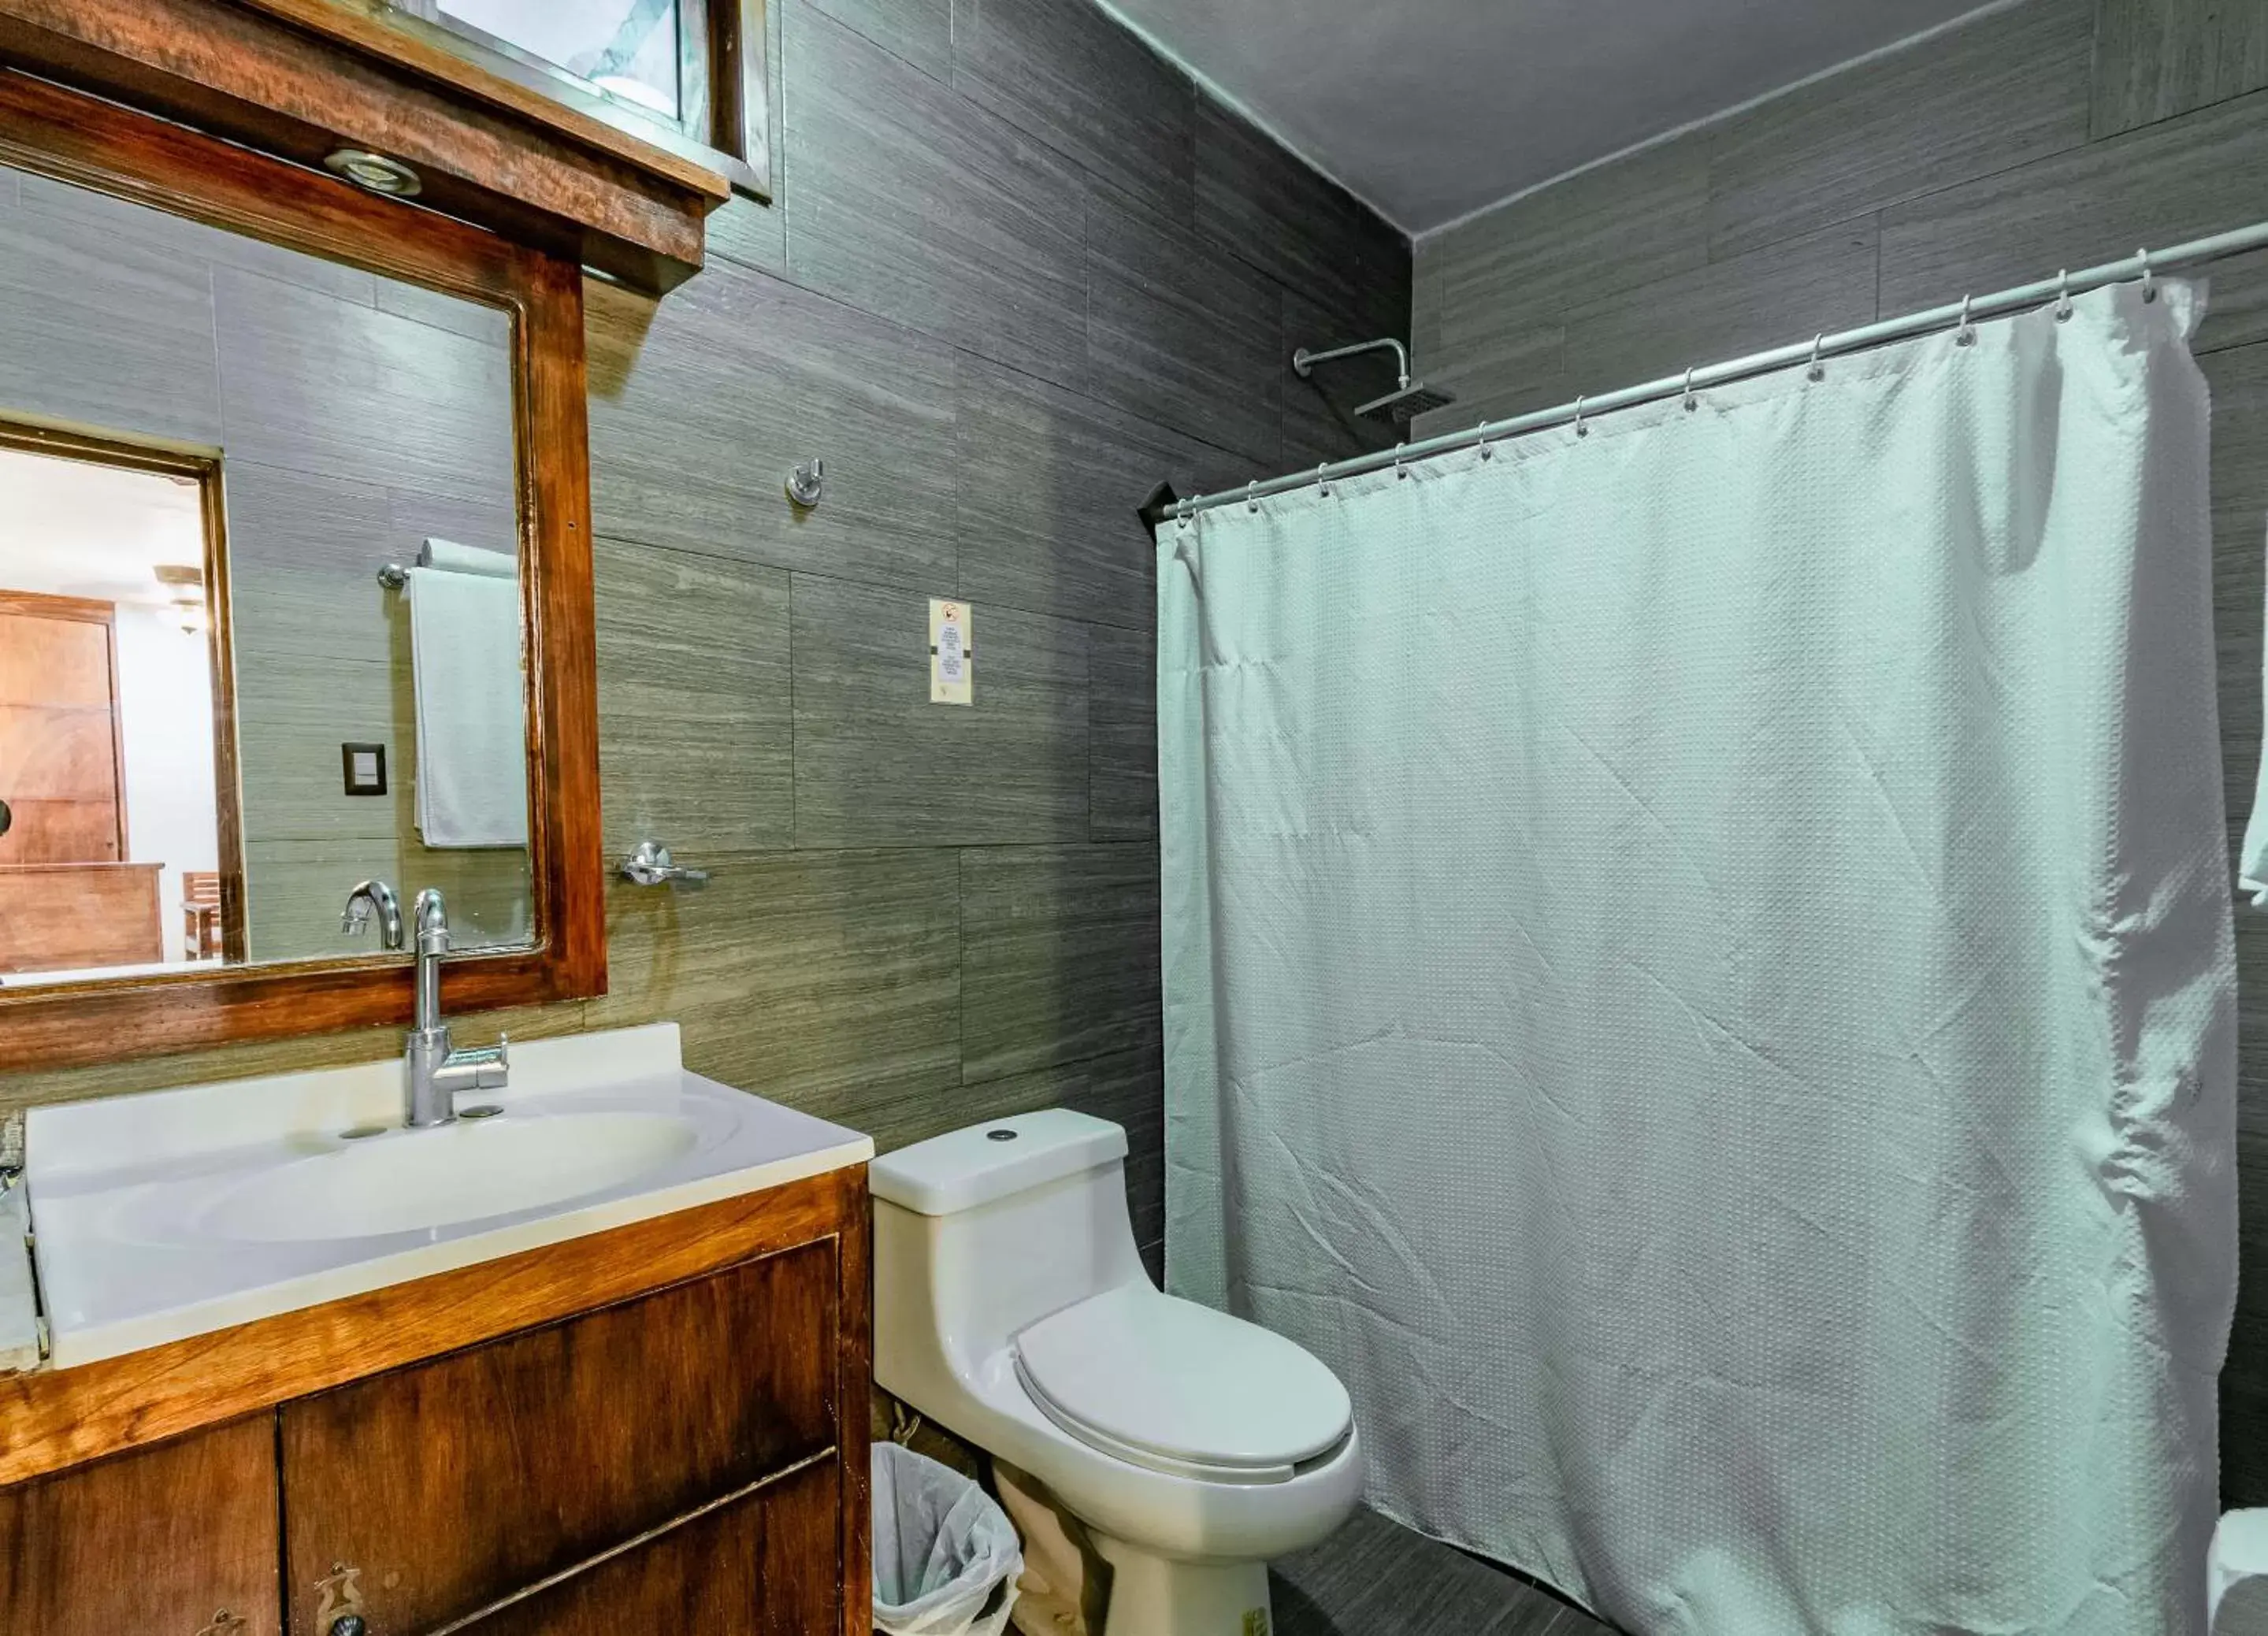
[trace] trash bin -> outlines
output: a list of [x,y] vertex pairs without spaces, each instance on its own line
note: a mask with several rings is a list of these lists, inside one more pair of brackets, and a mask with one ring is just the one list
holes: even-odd
[[1004,1511],[977,1484],[940,1463],[895,1443],[882,1442],[872,1448],[873,1612],[875,1628],[887,1636],[999,1636],[1006,1628],[1022,1563],[1016,1535]]

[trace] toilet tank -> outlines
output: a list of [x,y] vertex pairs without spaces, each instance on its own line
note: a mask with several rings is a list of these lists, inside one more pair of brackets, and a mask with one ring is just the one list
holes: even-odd
[[1123,1175],[1127,1141],[1122,1126],[1069,1109],[1049,1109],[990,1121],[878,1157],[868,1171],[875,1215],[875,1373],[880,1385],[923,1408],[939,1368],[961,1380],[1027,1325],[1101,1291],[1146,1277],[1133,1241]]

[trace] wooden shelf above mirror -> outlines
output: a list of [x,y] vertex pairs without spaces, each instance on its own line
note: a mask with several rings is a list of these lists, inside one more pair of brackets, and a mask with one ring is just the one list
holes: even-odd
[[350,0],[0,0],[0,63],[101,95],[299,165],[315,167],[342,149],[373,152],[412,169],[423,186],[416,203],[651,293],[665,292],[702,267],[705,216],[732,195],[733,179],[683,151],[672,151],[389,24],[375,8]]

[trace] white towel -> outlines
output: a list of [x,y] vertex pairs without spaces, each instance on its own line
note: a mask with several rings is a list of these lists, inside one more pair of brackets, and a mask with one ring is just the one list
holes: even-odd
[[525,846],[528,833],[519,599],[515,559],[506,555],[431,538],[408,576],[417,734],[416,786],[417,824],[424,844],[434,849]]
[[[2242,842],[2238,868],[2240,893],[2249,895],[2253,908],[2268,910],[2268,741],[2261,745],[2261,766],[2257,776],[2255,799]],[[2264,685],[2268,685],[2268,654],[2264,654]]]

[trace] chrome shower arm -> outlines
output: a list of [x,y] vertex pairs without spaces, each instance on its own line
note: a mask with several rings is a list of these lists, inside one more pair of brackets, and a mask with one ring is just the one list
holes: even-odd
[[1390,350],[1396,357],[1400,390],[1407,390],[1411,383],[1410,358],[1404,344],[1398,339],[1388,337],[1319,351],[1301,348],[1294,353],[1292,360],[1296,373],[1304,380],[1310,375],[1314,365],[1375,351]]

